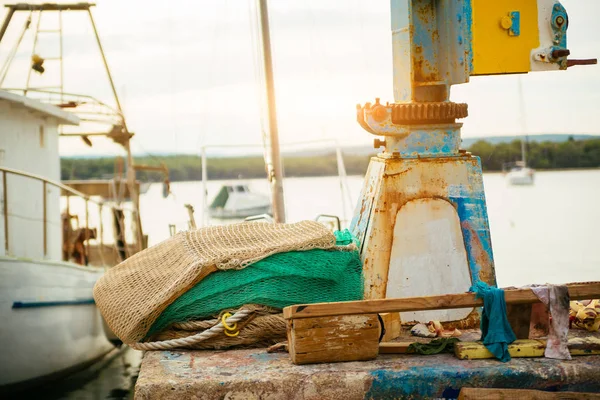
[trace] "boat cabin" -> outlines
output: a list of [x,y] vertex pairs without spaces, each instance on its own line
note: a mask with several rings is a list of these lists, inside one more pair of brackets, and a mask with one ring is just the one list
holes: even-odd
[[[60,183],[60,160],[58,143],[59,135],[58,125],[79,125],[79,117],[52,105],[6,91],[0,91],[0,164],[2,177],[0,218],[1,222],[0,237],[0,255],[37,259],[43,258],[57,260],[62,258],[60,203],[61,190],[57,187],[44,183],[43,179]],[[6,172],[7,168],[16,172]]]

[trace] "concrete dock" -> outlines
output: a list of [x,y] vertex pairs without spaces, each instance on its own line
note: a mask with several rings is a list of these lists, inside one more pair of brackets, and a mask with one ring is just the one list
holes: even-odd
[[339,399],[444,398],[448,399],[457,398],[461,387],[516,388],[537,389],[551,391],[600,392],[600,355],[574,357],[572,361],[565,361],[542,358],[513,358],[508,364],[493,359],[483,360],[459,360],[452,353],[428,356],[414,355],[381,355],[374,361],[306,365],[300,366],[292,364],[287,353],[267,353],[265,348],[245,350],[215,351],[153,351],[145,353],[136,387],[135,399]]

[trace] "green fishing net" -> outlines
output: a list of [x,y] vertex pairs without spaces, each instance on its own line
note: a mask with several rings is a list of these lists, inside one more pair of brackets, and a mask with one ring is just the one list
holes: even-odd
[[[168,306],[150,328],[147,336],[157,333],[176,322],[210,318],[225,309],[237,308],[245,304],[256,304],[279,308],[297,304],[359,300],[363,299],[363,279],[360,258],[357,250],[349,251],[315,249],[306,251],[295,251],[276,254],[268,257],[240,270],[225,270],[212,273]],[[349,231],[336,231],[336,245],[342,246],[357,243]]]

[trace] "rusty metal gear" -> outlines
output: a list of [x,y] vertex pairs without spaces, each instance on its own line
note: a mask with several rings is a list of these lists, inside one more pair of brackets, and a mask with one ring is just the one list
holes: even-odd
[[391,116],[393,124],[406,125],[410,125],[422,123],[428,124],[437,123],[453,123],[456,119],[468,117],[468,106],[464,103],[442,102],[431,102],[429,103],[418,103],[396,104],[391,104],[392,112]]

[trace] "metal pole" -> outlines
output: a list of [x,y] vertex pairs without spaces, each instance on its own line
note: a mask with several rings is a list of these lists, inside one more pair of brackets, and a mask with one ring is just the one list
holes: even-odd
[[271,185],[273,214],[276,223],[285,223],[285,210],[283,188],[283,182],[282,163],[280,155],[276,109],[275,90],[274,86],[269,26],[267,0],[259,0],[260,15],[262,39],[267,102],[267,106],[269,117],[269,123],[271,151],[271,160],[273,168],[268,177]]
[[110,71],[108,65],[103,49],[95,23],[93,17],[92,13],[90,8],[87,9],[93,29],[95,36],[101,55],[110,83],[116,103],[118,109],[121,113],[121,117],[123,118],[123,123],[125,128],[126,128],[121,106]]
[[206,148],[204,145],[202,148],[202,158],[201,156],[202,162],[202,198],[203,202],[202,217],[202,223],[201,227],[206,227],[208,220],[208,216],[207,193],[207,171]]
[[342,203],[342,214],[344,223],[347,223],[346,202],[345,194],[346,190],[345,185],[346,173],[341,151],[339,144],[336,141],[336,156],[338,173],[341,193]]
[[15,11],[14,7],[9,7],[9,10],[7,15],[4,20],[2,27],[0,29],[0,43],[9,25],[13,15]]
[[85,262],[86,260],[85,265],[89,265],[89,258],[90,254],[89,249],[89,240],[90,240],[88,236],[89,232],[89,203],[87,197],[85,200],[85,224],[86,234],[84,238],[85,240],[84,244],[85,252],[84,260]]
[[[38,21],[37,21],[32,52],[32,59],[36,49],[38,39],[40,23],[41,21],[42,10],[40,10],[38,14]],[[25,88],[24,93],[24,95],[26,95],[29,88],[32,70],[31,65],[28,70],[28,74]]]
[[[59,28],[60,34],[59,32],[60,39],[59,37],[60,43],[60,82],[61,88],[60,86],[61,94],[61,103],[64,103],[64,78],[63,55],[63,29],[62,16],[62,12],[63,11],[59,10]],[[61,125],[61,129],[62,131],[62,127]]]
[[103,234],[104,230],[103,229],[102,208],[102,203],[100,203],[99,205],[98,203],[99,221],[99,233],[100,237],[99,244],[99,251],[101,262],[102,262],[102,266],[106,266],[106,263],[104,257],[104,249]]
[[99,239],[101,250],[103,251],[104,246],[103,235],[104,231],[103,226],[103,220],[102,205],[101,203],[98,207],[99,215],[99,229],[100,241]]
[[[134,165],[128,138],[125,147],[127,154],[127,179],[131,198],[134,204],[135,213],[134,217],[137,228],[137,233],[138,251],[143,250],[143,234],[139,209],[139,196],[135,187],[135,182],[136,178]],[[116,103],[122,119],[123,127],[126,133],[129,134],[123,112],[107,61],[92,14],[91,9],[88,8],[88,13],[102,58]]]
[[47,255],[47,188],[46,181],[43,181],[43,252],[45,258]]
[[5,255],[8,255],[9,251],[9,241],[8,218],[8,208],[7,185],[7,175],[6,171],[3,171],[3,204],[4,224],[5,246]]

